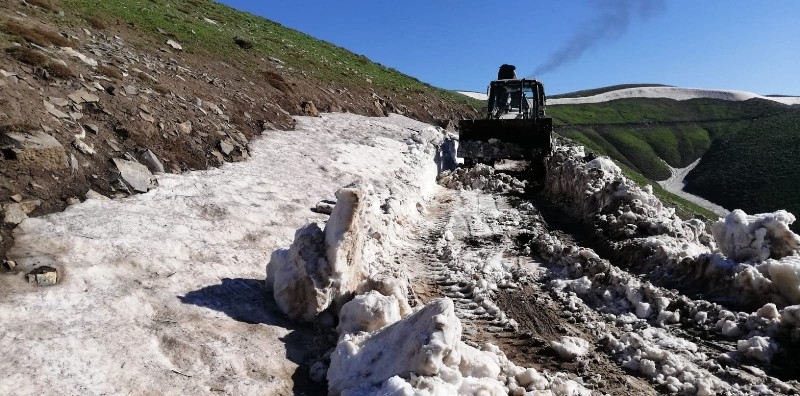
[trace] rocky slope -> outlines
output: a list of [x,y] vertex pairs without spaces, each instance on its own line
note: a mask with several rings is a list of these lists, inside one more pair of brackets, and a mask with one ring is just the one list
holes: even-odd
[[[166,30],[153,35],[120,18],[99,19],[72,9],[71,2],[13,0],[0,4],[0,107],[0,199],[3,221],[0,230],[0,255],[11,245],[10,230],[24,218],[54,212],[96,193],[109,197],[125,196],[152,188],[155,182],[152,173],[175,173],[218,166],[226,161],[238,161],[248,157],[246,144],[266,129],[288,129],[294,126],[292,115],[317,115],[319,111],[382,115],[393,112],[428,121],[457,118],[475,113],[471,107],[422,93],[402,96],[365,84],[337,84],[309,78],[303,69],[284,67],[282,60],[253,52],[242,53],[235,61],[210,52],[188,51]],[[258,68],[242,66],[253,63],[256,58]]]

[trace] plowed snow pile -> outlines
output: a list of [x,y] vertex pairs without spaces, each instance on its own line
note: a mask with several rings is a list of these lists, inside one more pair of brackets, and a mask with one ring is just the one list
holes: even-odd
[[327,369],[329,392],[334,395],[411,394],[418,392],[440,395],[471,395],[475,394],[506,395],[513,391],[523,394],[527,391],[550,389],[558,394],[589,394],[581,385],[562,376],[517,366],[508,360],[496,346],[487,343],[481,351],[462,342],[462,327],[451,300],[441,298],[413,311],[408,304],[410,282],[407,275],[410,263],[395,259],[394,246],[403,244],[409,220],[419,213],[420,203],[402,194],[392,195],[399,203],[393,210],[385,210],[386,197],[381,197],[371,185],[356,185],[338,190],[336,194],[338,200],[324,228],[311,224],[299,229],[289,250],[277,250],[267,266],[267,285],[281,309],[291,317],[308,321],[331,322],[326,316],[338,316],[339,340],[329,359],[322,359],[313,365],[320,376]]
[[461,167],[451,171],[444,171],[438,177],[438,183],[450,189],[478,190],[490,192],[508,192],[510,191],[523,192],[525,187],[525,182],[519,180],[507,174],[496,172],[494,168],[485,164],[478,164],[473,167]]
[[[797,316],[800,293],[800,238],[787,228],[796,218],[785,211],[749,216],[737,209],[713,225],[713,241],[698,222],[679,220],[672,209],[663,207],[650,190],[640,188],[622,175],[618,167],[605,158],[585,160],[582,147],[560,146],[550,159],[548,165],[547,193],[560,201],[561,206],[577,220],[586,222],[597,230],[597,236],[610,248],[606,253],[624,269],[611,264],[589,249],[571,246],[542,230],[533,241],[534,249],[555,266],[557,280],[551,285],[557,290],[573,293],[627,331],[620,337],[609,336],[608,347],[626,367],[637,371],[676,392],[681,390],[700,394],[732,388],[719,379],[727,375],[725,365],[750,360],[768,364],[777,353],[788,359],[797,345]],[[735,349],[716,358],[717,363],[709,364],[708,356],[695,345],[657,328],[641,327],[643,319],[659,328],[677,322],[717,333],[736,342]],[[756,312],[740,312],[702,300],[696,301],[656,285],[659,284],[704,292],[739,306],[761,306]],[[737,388],[737,392],[790,391],[786,385],[772,378],[774,387]],[[643,282],[623,269],[637,271],[655,283]],[[711,372],[721,377],[708,377]],[[567,292],[565,302],[571,298]]]

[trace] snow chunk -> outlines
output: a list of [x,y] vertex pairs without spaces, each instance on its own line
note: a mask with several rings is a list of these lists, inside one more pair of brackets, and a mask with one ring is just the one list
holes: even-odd
[[400,310],[398,300],[393,296],[385,296],[376,291],[371,291],[365,294],[357,296],[352,300],[344,305],[340,311],[339,316],[339,323],[337,330],[340,335],[364,331],[369,332],[377,330],[400,320]]
[[772,283],[782,296],[786,298],[790,303],[795,304],[800,303],[800,257],[796,256],[785,257],[780,260],[768,260],[766,267],[771,279]]
[[775,304],[769,303],[763,306],[756,311],[756,315],[762,318],[769,319],[775,319],[780,318],[780,314]]
[[338,344],[331,357],[331,364],[327,376],[330,394],[336,395],[347,389],[357,388],[363,384],[377,385],[395,376],[405,376],[411,373],[429,376],[438,374],[445,368],[444,359],[452,360],[455,349],[461,335],[461,323],[455,315],[452,301],[446,298],[432,302],[421,310],[400,321],[371,334],[365,333],[360,336],[346,335]]
[[276,250],[267,266],[267,275],[266,284],[268,290],[272,290],[274,298],[279,308],[291,318],[312,321],[315,317],[329,306],[331,302],[331,269],[325,256],[323,240],[324,236],[323,232],[316,223],[311,223],[297,230],[294,241],[289,250]]
[[523,192],[525,187],[525,183],[505,173],[496,173],[493,167],[483,164],[477,164],[473,167],[469,168],[462,167],[452,171],[445,171],[440,174],[437,181],[441,185],[451,189],[462,190],[481,190],[489,192],[506,192],[510,191]]
[[747,356],[755,359],[767,364],[771,362],[773,356],[778,349],[776,344],[767,337],[759,336],[755,336],[745,340],[739,340],[737,343],[737,350]]
[[784,324],[798,328],[800,328],[800,305],[792,305],[784,308],[781,313],[781,319]]
[[578,337],[562,336],[559,341],[551,341],[550,344],[556,351],[561,358],[567,360],[572,360],[578,357],[582,357],[588,353],[590,346],[590,342]]
[[800,245],[800,237],[788,228],[796,219],[794,215],[783,210],[772,213],[749,215],[742,211],[737,209],[715,223],[712,227],[712,232],[723,254],[737,262],[760,262],[769,258],[778,259],[789,255],[796,254]]

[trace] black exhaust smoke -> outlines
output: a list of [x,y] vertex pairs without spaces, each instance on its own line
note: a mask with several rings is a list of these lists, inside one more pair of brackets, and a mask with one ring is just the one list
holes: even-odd
[[617,39],[626,32],[632,20],[636,18],[647,20],[662,13],[665,9],[665,0],[608,0],[594,3],[599,7],[597,15],[591,19],[573,36],[536,68],[531,77],[541,75],[552,71],[564,65],[577,59],[588,49],[606,41]]

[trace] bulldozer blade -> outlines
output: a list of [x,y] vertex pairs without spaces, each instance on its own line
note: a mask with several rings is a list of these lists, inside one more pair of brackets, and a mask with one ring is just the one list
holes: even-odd
[[518,160],[543,161],[551,152],[552,118],[540,118],[538,119],[500,119],[462,120],[459,124],[459,139],[458,156],[466,159],[489,160],[509,159]]

